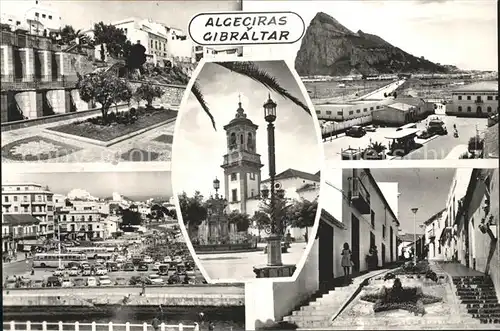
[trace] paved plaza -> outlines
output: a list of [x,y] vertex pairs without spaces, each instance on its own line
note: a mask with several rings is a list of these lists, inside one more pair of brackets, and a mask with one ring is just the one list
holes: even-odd
[[[266,244],[258,244],[261,250],[253,252],[210,254],[198,254],[201,265],[206,271],[208,277],[213,280],[221,279],[242,280],[249,280],[257,278],[253,271],[253,267],[259,265],[265,265],[267,262],[267,255],[263,250]],[[298,264],[305,251],[306,243],[292,243],[287,253],[283,253],[282,258],[283,264]]]
[[[431,115],[431,117],[439,117],[445,124],[448,130],[448,135],[442,136],[435,136],[424,141],[416,139],[416,142],[423,145],[418,149],[413,151],[403,157],[392,157],[388,156],[388,159],[411,159],[415,160],[426,159],[436,160],[437,159],[445,159],[453,150],[453,155],[459,154],[454,150],[459,149],[463,151],[464,145],[467,146],[469,139],[476,134],[476,125],[480,134],[486,130],[487,124],[487,119],[483,118],[464,118],[452,116],[440,115]],[[371,142],[378,142],[388,146],[389,140],[384,137],[395,132],[396,128],[377,128],[375,132],[369,132],[364,136],[360,138],[349,137],[342,134],[337,137],[327,138],[324,143],[325,153],[326,159],[332,161],[341,160],[341,150],[349,148],[357,149],[360,148],[363,150],[369,146]],[[424,130],[426,126],[426,119],[416,124],[418,129]],[[460,136],[456,139],[453,135],[453,125],[455,124]]]
[[[49,132],[45,129],[69,123],[76,119],[69,120],[18,129],[1,133],[2,145],[2,162],[21,162],[25,161],[38,162],[72,163],[77,162],[106,162],[129,161],[171,161],[171,146],[174,128],[175,120],[166,124],[107,147],[100,146],[79,140],[60,136]],[[91,115],[77,119],[81,121],[96,115]]]

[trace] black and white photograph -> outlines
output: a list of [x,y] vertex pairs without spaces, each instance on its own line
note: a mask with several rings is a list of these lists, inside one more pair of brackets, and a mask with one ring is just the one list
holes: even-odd
[[[321,329],[450,329],[491,329],[499,327],[498,312],[500,308],[496,291],[500,278],[498,228],[499,215],[498,194],[498,168],[415,168],[357,169],[325,170],[325,185],[320,189],[323,207],[318,233],[318,284],[320,291],[310,298],[309,302],[296,309],[283,319],[300,328]],[[307,271],[314,257],[312,251],[303,272]]]
[[222,48],[196,45],[189,37],[187,31],[189,19],[200,12],[220,10],[225,11],[241,10],[241,2],[232,0],[198,1],[16,1],[5,0],[1,7],[1,132],[2,162],[49,162],[67,163],[71,162],[170,161],[173,130],[178,108],[192,73],[202,58],[241,56],[241,47]]
[[172,167],[174,192],[179,198],[180,218],[202,268],[210,280],[237,280],[276,277],[291,277],[307,250],[308,239],[313,233],[320,182],[320,168],[323,157],[315,118],[307,104],[304,94],[287,64],[283,61],[206,62],[195,78],[194,88],[181,108],[175,132]]
[[[496,1],[431,1],[266,1],[266,10],[289,10],[300,14],[308,27],[301,42],[289,45],[245,46],[245,54],[259,55],[268,54],[269,58],[284,57],[295,63],[295,68],[306,86],[321,124],[326,160],[424,160],[498,158],[498,25]],[[262,9],[261,1],[248,1],[243,2],[243,11]],[[463,40],[475,40],[482,47],[472,47]]]
[[[169,329],[179,329],[179,324],[183,324],[185,329],[194,329],[197,322],[201,326],[200,313],[207,318],[205,328],[210,321],[223,329],[243,329],[240,309],[234,302],[238,296],[240,301],[244,299],[243,289],[232,287],[204,286],[206,281],[194,262],[178,224],[172,195],[170,171],[134,171],[132,167],[116,169],[110,164],[107,170],[80,171],[76,168],[63,171],[23,171],[17,168],[2,171],[2,250],[4,286],[3,299],[4,320],[15,321],[3,326],[3,330],[15,327],[18,331],[27,325],[14,322],[30,320],[32,330],[42,330],[42,321],[47,322],[49,330],[62,322],[65,330],[75,330],[75,322],[80,323],[80,329],[91,329],[91,322],[98,323],[97,329],[124,329],[127,322],[133,330],[156,318]],[[221,293],[232,295],[234,299],[216,302]],[[235,311],[230,319],[223,311]],[[195,307],[188,300],[196,300]],[[39,298],[32,301],[34,295]]]

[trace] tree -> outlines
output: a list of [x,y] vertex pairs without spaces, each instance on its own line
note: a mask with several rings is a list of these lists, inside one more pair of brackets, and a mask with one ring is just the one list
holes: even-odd
[[269,217],[266,213],[265,213],[261,211],[256,211],[252,217],[251,219],[254,224],[256,225],[258,231],[258,235],[260,239],[261,230],[271,225],[271,221]]
[[146,61],[146,54],[145,56],[146,48],[138,42],[130,47],[130,50],[127,59],[127,67],[131,69],[138,69],[142,67],[142,66]]
[[193,235],[197,230],[199,226],[207,217],[207,209],[204,204],[203,197],[199,191],[196,191],[193,197],[188,197],[184,191],[179,197],[179,203],[184,224],[185,224],[188,230]]
[[[283,87],[279,83],[276,78],[270,75],[265,71],[261,69],[253,62],[213,62],[218,65],[231,71],[240,74],[260,83],[269,89],[274,91],[283,97],[291,101],[303,109],[311,116],[311,112],[307,105],[305,104],[299,99],[290,93]],[[210,119],[215,130],[216,129],[215,120],[206,102],[202,91],[199,85],[195,82],[192,87],[191,91],[204,111]]]
[[100,103],[102,107],[101,109],[103,121],[106,123],[107,114],[111,105],[116,104],[119,102],[129,102],[132,96],[132,91],[129,85],[124,79],[105,73],[101,73],[93,74],[95,73],[82,77],[80,76],[77,86],[81,99],[86,102],[95,101]]
[[306,232],[305,237],[307,243],[308,233],[308,228],[313,226],[316,216],[318,203],[317,205],[317,199],[311,201],[304,199],[300,200],[295,202],[290,212],[292,216],[291,225],[295,227],[303,229],[305,228]]
[[102,22],[101,22],[94,24],[95,44],[106,44],[108,52],[111,56],[116,57],[127,57],[129,53],[130,49],[132,45],[122,30],[113,25],[107,25]]
[[133,225],[140,225],[142,224],[142,220],[141,215],[139,212],[133,211],[129,209],[123,209],[122,214],[122,226],[127,227],[129,227]]
[[293,204],[289,204],[286,199],[275,197],[273,206],[270,199],[261,203],[260,208],[260,212],[264,213],[270,219],[269,223],[270,225],[273,218],[277,222],[276,227],[277,233],[283,235],[285,229],[289,224],[291,219],[290,208],[293,207]]
[[70,25],[65,25],[60,31],[60,41],[65,44],[69,44],[72,41],[77,37],[77,33],[75,29]]
[[152,108],[152,103],[155,98],[160,98],[164,93],[163,89],[160,86],[154,85],[150,83],[142,83],[137,89],[134,94],[134,99],[137,100],[143,100],[147,101],[147,108]]
[[245,213],[241,213],[238,211],[234,210],[228,215],[228,219],[230,224],[235,224],[236,228],[238,232],[246,232],[248,229],[250,225],[251,220],[249,215]]

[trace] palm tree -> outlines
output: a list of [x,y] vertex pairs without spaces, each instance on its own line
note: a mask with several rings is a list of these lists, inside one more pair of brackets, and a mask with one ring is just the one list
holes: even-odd
[[[260,68],[253,62],[214,62],[218,65],[231,71],[247,77],[263,85],[269,89],[274,91],[283,97],[291,101],[300,107],[309,114],[311,115],[311,112],[307,105],[302,102],[296,97],[291,94],[284,88],[280,85],[276,78]],[[205,99],[201,88],[198,83],[195,82],[192,87],[191,91],[200,104],[200,105],[209,117],[215,130],[216,130],[215,120]]]

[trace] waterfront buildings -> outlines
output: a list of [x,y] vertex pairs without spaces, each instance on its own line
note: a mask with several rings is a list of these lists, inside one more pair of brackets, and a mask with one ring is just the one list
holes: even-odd
[[6,12],[2,11],[1,18],[1,23],[9,26],[11,31],[22,30],[28,31],[32,34],[43,36],[47,36],[53,32],[58,33],[61,27],[61,15],[57,9],[47,5],[42,4],[42,1],[34,1],[33,0],[20,2],[16,12]]
[[96,201],[88,200],[83,200],[67,199],[65,206],[60,209],[56,213],[58,217],[60,232],[61,236],[69,235],[73,240],[78,238],[88,240],[94,238],[104,238],[105,227],[102,221],[104,215],[99,211],[98,204]]
[[498,81],[482,81],[460,87],[452,92],[452,102],[446,106],[446,114],[451,115],[469,117],[488,117],[494,114],[498,114],[499,103],[498,98]]

